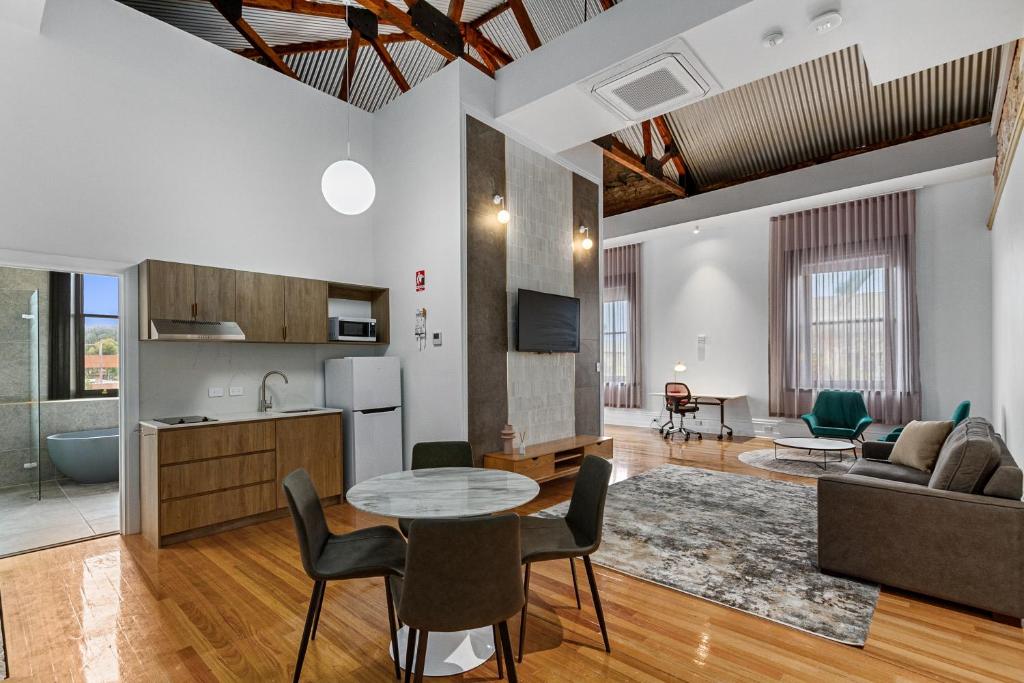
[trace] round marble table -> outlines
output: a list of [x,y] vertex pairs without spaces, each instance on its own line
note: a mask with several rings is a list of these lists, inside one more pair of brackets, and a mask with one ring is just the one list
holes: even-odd
[[[505,471],[479,468],[431,468],[386,474],[362,482],[349,489],[345,500],[359,510],[390,517],[416,519],[465,517],[489,514],[512,509],[535,498],[539,491],[538,483],[525,476]],[[428,642],[424,673],[428,676],[449,676],[469,671],[483,664],[495,654],[492,629],[487,627],[468,631],[431,633]],[[397,634],[399,654],[405,653],[409,627],[402,627]]]

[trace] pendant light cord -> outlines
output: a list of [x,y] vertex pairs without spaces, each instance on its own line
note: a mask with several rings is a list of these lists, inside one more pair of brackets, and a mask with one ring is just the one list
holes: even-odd
[[[346,123],[347,125],[347,141],[346,158],[351,160],[351,120],[352,114],[351,109],[351,103],[353,88],[350,64],[351,64],[350,55],[346,53],[346,60],[345,67],[347,75],[346,76],[346,104],[350,107],[347,111]],[[346,25],[350,31],[348,46],[349,51],[353,50],[351,26],[349,22],[349,5],[345,4],[345,17]]]

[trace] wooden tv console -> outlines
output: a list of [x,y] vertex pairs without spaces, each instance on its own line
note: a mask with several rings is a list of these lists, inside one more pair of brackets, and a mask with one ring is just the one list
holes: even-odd
[[514,472],[532,478],[540,483],[574,475],[579,471],[581,463],[585,455],[594,455],[609,459],[613,457],[613,439],[609,437],[582,435],[527,446],[525,454],[496,452],[486,453],[484,457],[484,467]]

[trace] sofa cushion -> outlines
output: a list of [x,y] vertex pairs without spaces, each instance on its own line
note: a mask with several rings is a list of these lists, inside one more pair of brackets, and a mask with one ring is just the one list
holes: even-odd
[[930,477],[929,473],[907,466],[881,461],[860,459],[849,469],[849,474],[859,475],[924,486],[928,485]]
[[948,437],[940,452],[928,485],[931,488],[967,493],[981,493],[992,474],[1000,464],[1001,441],[990,424],[982,418],[969,418],[957,426]]
[[1000,448],[1000,461],[996,468],[985,485],[982,493],[986,495],[1014,500],[1020,500],[1024,494],[1024,474],[1015,461],[1002,439],[998,437]]
[[953,428],[953,423],[949,421],[911,421],[901,432],[890,455],[889,459],[892,463],[911,467],[924,472],[931,472],[939,455],[940,450]]

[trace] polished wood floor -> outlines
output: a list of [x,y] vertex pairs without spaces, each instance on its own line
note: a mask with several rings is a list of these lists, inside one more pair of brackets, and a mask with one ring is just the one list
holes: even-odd
[[[290,520],[283,519],[154,552],[140,537],[99,539],[0,561],[0,584],[10,672],[13,680],[110,681],[210,680],[289,681],[311,586],[301,570]],[[584,589],[582,612],[575,609],[568,566],[562,562],[534,565],[527,655],[519,671],[526,681],[783,680],[1024,680],[1024,632],[984,614],[884,589],[865,649],[844,646],[599,567],[596,568],[614,651],[604,653],[593,610]],[[381,580],[359,580],[329,586],[318,638],[306,658],[304,681],[389,681],[394,677],[387,653],[385,594]],[[782,476],[745,466],[736,457],[742,451],[771,445],[758,440],[719,443],[713,439],[669,446],[646,429],[610,428],[616,438],[615,477],[617,481],[666,462],[775,478]],[[382,521],[345,505],[329,509],[330,522],[339,532]],[[568,498],[572,481],[547,484],[526,513]],[[496,676],[493,660],[462,680],[493,680]],[[784,477],[813,486],[813,480]]]

